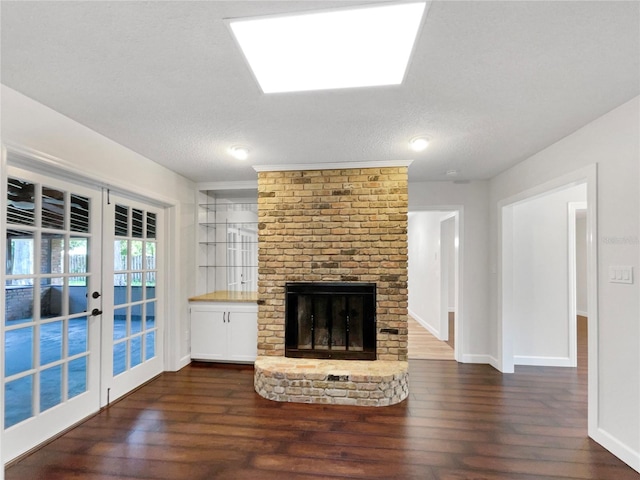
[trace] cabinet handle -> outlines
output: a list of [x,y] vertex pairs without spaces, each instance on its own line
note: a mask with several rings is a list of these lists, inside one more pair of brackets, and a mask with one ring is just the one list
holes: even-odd
[[223,323],[226,323],[226,312],[223,312]]
[[227,312],[227,322],[230,323],[230,313],[232,312]]

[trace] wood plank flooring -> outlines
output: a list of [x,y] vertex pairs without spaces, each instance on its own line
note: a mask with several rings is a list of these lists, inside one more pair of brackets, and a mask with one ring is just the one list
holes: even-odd
[[586,432],[586,343],[582,341],[579,368],[517,367],[514,375],[502,375],[490,366],[431,360],[410,360],[410,399],[396,406],[376,408],[275,403],[262,399],[253,392],[253,368],[217,364],[193,364],[176,373],[165,374],[6,470],[6,479],[148,479],[318,480],[323,479],[496,480],[555,480],[566,479],[639,480],[640,475],[590,439]]
[[454,349],[446,342],[440,341],[413,318],[409,315],[408,322],[408,359],[415,359],[444,360],[454,360]]

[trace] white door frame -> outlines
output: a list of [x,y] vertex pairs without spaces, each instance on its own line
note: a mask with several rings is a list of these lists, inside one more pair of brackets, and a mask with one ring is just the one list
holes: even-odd
[[[464,304],[463,299],[464,271],[463,267],[464,263],[463,259],[464,247],[464,207],[461,205],[439,205],[437,206],[422,206],[410,207],[410,212],[451,212],[451,216],[455,217],[454,238],[457,239],[454,258],[455,258],[455,304],[454,308],[456,313],[454,320],[454,357],[457,362],[465,362],[464,341]],[[445,311],[445,313],[448,325],[448,316]],[[443,304],[441,295],[441,306]],[[441,313],[441,323],[442,321],[442,311]]]
[[587,292],[589,308],[588,327],[589,334],[588,341],[588,432],[591,437],[598,436],[598,387],[599,383],[598,372],[598,304],[597,209],[597,165],[593,164],[499,201],[497,205],[498,235],[498,318],[497,333],[499,370],[504,373],[514,373],[513,345],[514,335],[512,317],[511,292],[513,263],[512,252],[512,242],[509,236],[512,230],[513,208],[515,204],[574,185],[586,184],[587,188]]
[[577,367],[577,273],[577,248],[576,225],[577,210],[587,210],[587,202],[569,202],[567,207],[568,213],[568,243],[567,247],[568,251],[569,307],[569,361],[570,367]]
[[[457,212],[451,212],[440,219],[440,251],[439,255],[440,267],[440,302],[439,339],[443,341],[449,341],[449,276],[453,271],[454,279],[454,297],[456,290],[455,286],[457,267],[456,262],[457,256],[455,247]],[[442,227],[444,222],[453,218],[454,220],[454,245],[444,245],[443,238]],[[454,248],[454,265],[449,265],[449,249]],[[455,346],[455,328],[454,330],[454,348]],[[454,312],[455,310],[455,297],[454,299]],[[455,315],[454,317],[454,326],[455,324]]]

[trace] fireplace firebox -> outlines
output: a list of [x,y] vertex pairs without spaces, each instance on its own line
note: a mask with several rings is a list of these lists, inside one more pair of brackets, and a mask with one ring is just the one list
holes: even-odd
[[376,360],[376,283],[331,283],[321,282],[309,283],[286,283],[285,328],[285,356],[296,358]]

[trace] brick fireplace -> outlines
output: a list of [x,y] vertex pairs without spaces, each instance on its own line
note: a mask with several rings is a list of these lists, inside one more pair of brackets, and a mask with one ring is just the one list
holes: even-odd
[[[256,389],[261,395],[277,400],[325,403],[348,403],[368,405],[396,403],[406,397],[407,326],[407,164],[398,166],[292,171],[258,171],[258,358],[256,365]],[[285,359],[285,286],[294,282],[359,283],[376,284],[376,302],[375,361],[313,360]],[[353,378],[363,379],[372,392],[370,377],[375,378],[377,372],[386,379],[379,387],[384,395],[382,401],[373,402],[367,393],[357,393],[356,383],[345,372],[354,370]],[[303,389],[318,391],[313,385],[314,380],[331,393],[343,387],[346,392],[338,392],[336,396],[299,395]],[[300,370],[314,370],[314,379],[300,377]],[[285,393],[293,381],[295,388],[292,395]],[[351,390],[353,401],[347,401]],[[270,383],[273,388],[262,391]],[[340,371],[338,375],[328,370]]]

